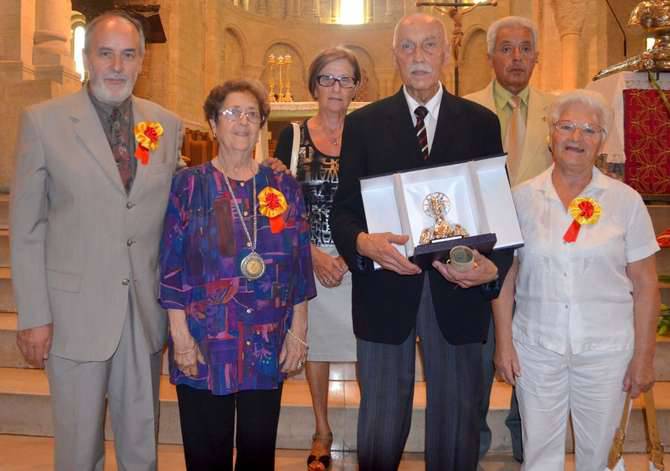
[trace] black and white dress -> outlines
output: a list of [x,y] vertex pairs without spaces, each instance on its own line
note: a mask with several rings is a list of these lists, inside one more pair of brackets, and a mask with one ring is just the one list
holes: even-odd
[[[317,281],[317,297],[309,301],[309,316],[308,339],[310,347],[308,357],[309,361],[350,362],[356,360],[356,344],[352,325],[351,302],[351,274],[347,272],[339,286],[334,288],[326,288]],[[296,179],[301,183],[310,220],[311,234],[311,242],[324,252],[332,256],[338,256],[332,237],[330,218],[334,197],[339,181],[339,156],[329,156],[319,151],[312,141],[305,121],[300,126],[300,136],[296,174]],[[286,166],[290,168],[293,137],[293,126],[289,126],[281,132],[275,154]]]

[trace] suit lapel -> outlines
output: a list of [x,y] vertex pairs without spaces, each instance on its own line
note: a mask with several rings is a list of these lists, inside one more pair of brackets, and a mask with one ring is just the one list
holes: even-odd
[[493,94],[493,80],[483,91],[483,99],[481,103],[484,106],[494,113],[497,114],[494,95]]
[[522,160],[522,166],[517,173],[522,176],[526,168],[531,162],[533,158],[538,158],[544,154],[546,146],[547,126],[545,115],[545,101],[531,87],[529,97],[526,132],[522,154],[524,156],[531,156]]
[[110,181],[117,189],[125,194],[125,190],[108,141],[103,129],[96,111],[88,96],[87,88],[83,88],[79,93],[74,107],[71,112],[71,117],[73,124],[74,131],[88,153],[100,166]]
[[[137,164],[136,173],[130,193],[128,198],[135,198],[142,187],[142,184],[146,177],[147,169],[148,165],[144,165],[138,161]],[[134,126],[143,121],[151,120],[149,116],[147,116],[147,111],[141,102],[133,95],[132,100],[133,120]],[[160,151],[160,144],[157,150],[149,153],[149,164],[151,163],[151,159]],[[138,144],[134,137],[134,129],[132,137],[136,148]],[[135,158],[134,153],[130,158]]]
[[459,127],[458,122],[460,111],[460,106],[447,91],[443,87],[443,94],[440,106],[438,118],[428,163],[433,164],[448,162],[450,158],[446,157],[452,153],[449,152],[459,140],[458,131]]

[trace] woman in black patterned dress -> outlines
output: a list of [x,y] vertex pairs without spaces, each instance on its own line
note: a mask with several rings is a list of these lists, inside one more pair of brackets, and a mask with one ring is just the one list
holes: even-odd
[[319,105],[317,114],[299,125],[298,146],[293,153],[294,125],[287,127],[280,135],[275,156],[295,171],[296,177],[302,185],[311,226],[311,248],[314,272],[318,280],[316,298],[310,301],[309,310],[310,327],[308,333],[310,348],[305,368],[313,403],[316,427],[308,460],[308,469],[312,471],[329,469],[331,461],[330,449],[334,438],[327,417],[328,387],[330,362],[352,362],[357,359],[351,317],[351,281],[346,264],[335,248],[331,235],[330,214],[339,179],[339,160],[342,132],[346,111],[354,96],[361,79],[360,67],[353,53],[343,48],[330,48],[320,53],[310,65],[309,78],[310,92]]

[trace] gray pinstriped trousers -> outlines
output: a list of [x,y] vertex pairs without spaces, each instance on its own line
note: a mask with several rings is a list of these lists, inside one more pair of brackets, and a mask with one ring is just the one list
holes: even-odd
[[416,325],[406,340],[400,345],[385,344],[357,339],[358,370],[361,399],[358,421],[358,459],[360,471],[390,471],[398,468],[411,425],[415,372],[415,338],[419,337],[422,350],[427,394],[425,429],[425,451],[426,471],[473,471],[477,469],[479,443],[479,412],[482,395],[481,353],[483,344],[451,345],[444,339],[434,312],[429,281],[425,276]]

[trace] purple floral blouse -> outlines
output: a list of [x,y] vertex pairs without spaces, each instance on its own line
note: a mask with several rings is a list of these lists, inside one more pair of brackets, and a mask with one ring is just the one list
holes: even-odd
[[[269,185],[284,193],[289,209],[284,213],[285,227],[280,233],[272,234],[268,219],[257,212],[257,250],[266,264],[265,273],[258,280],[248,281],[240,272],[240,261],[252,251],[247,245],[247,239],[222,173],[210,163],[180,171],[174,178],[165,219],[160,252],[160,304],[167,309],[181,309],[185,311],[189,329],[205,359],[205,364],[199,364],[197,378],[186,377],[173,363],[173,338],[169,337],[170,379],[173,384],[184,384],[199,389],[206,389],[217,395],[225,395],[244,390],[275,389],[283,380],[278,357],[293,314],[293,306],[314,297],[316,293],[311,261],[309,225],[302,194],[296,181],[290,176],[262,166],[255,177],[258,194]],[[253,239],[253,211],[258,211],[258,202],[253,200],[253,185],[251,179],[245,182],[230,180],[249,232]]]

